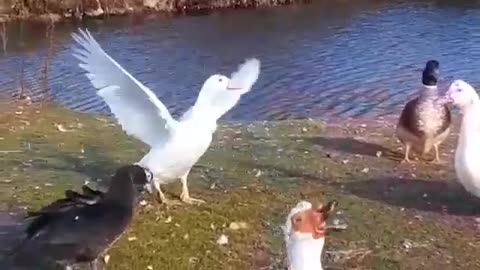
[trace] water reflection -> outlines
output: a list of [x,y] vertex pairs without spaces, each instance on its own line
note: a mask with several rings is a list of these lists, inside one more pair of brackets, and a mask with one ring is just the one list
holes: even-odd
[[[252,92],[244,96],[240,104],[224,117],[229,120],[254,120],[339,116],[351,117],[384,115],[398,112],[408,98],[412,96],[420,80],[420,71],[427,60],[434,58],[440,61],[443,77],[440,85],[445,86],[456,76],[477,84],[480,61],[480,31],[476,26],[480,21],[479,4],[475,1],[363,1],[332,3],[322,1],[318,4],[268,9],[216,12],[207,16],[168,17],[162,16],[147,16],[113,17],[108,20],[91,20],[85,23],[64,23],[56,25],[54,35],[53,62],[49,84],[51,92],[60,103],[80,111],[108,113],[108,110],[82,74],[71,54],[70,33],[79,27],[88,27],[107,52],[143,83],[155,91],[168,108],[178,115],[194,102],[202,83],[209,75],[220,72],[230,74],[245,57],[256,56],[262,60],[262,73]],[[0,58],[0,89],[14,90],[18,88],[18,76],[22,60],[26,85],[31,88],[34,96],[40,95],[42,90],[38,83],[44,58],[49,49],[44,26],[28,24],[9,25],[8,54]]]

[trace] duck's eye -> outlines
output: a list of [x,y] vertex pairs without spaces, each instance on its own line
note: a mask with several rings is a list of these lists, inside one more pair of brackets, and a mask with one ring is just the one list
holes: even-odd
[[219,82],[222,82],[224,80],[221,78],[219,78]]
[[147,182],[150,182],[153,178],[153,174],[151,172],[147,172],[146,174],[147,178],[146,176],[147,180]]

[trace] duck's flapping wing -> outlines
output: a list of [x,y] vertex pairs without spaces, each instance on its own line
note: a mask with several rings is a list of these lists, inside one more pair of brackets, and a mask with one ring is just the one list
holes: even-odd
[[259,76],[260,72],[260,62],[257,58],[252,58],[246,60],[243,64],[239,65],[238,70],[231,74],[229,83],[228,88],[240,88],[242,93],[245,93],[249,91],[257,80]]
[[[242,95],[250,91],[253,85],[257,81],[260,71],[260,60],[253,58],[251,59],[247,59],[243,64],[239,65],[238,69],[231,74],[227,88],[225,91],[218,91],[216,94],[212,96],[210,114],[217,119],[221,117],[236,105],[240,99]],[[190,109],[181,119],[187,118],[191,113]]]
[[164,143],[177,123],[172,117],[166,107],[156,96],[152,91],[137,80],[104,51],[101,47],[88,31],[79,29],[79,33],[73,33],[72,36],[81,48],[76,48],[74,55],[81,63],[78,65],[87,72],[86,76],[97,90],[98,95],[104,99],[126,133],[135,137],[152,147],[160,145]]

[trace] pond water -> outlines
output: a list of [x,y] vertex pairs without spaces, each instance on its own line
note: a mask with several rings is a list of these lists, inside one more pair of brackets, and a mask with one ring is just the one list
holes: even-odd
[[170,17],[156,15],[144,16],[112,17],[107,20],[90,20],[80,23],[67,22],[56,25],[48,39],[45,25],[29,23],[9,24],[6,53],[0,53],[0,92],[10,94],[19,89],[21,80],[31,97],[39,97],[45,90],[44,69],[46,56],[51,54],[48,75],[48,89],[56,101],[77,111],[109,114],[108,107],[97,97],[93,88],[81,71],[72,55],[72,41],[70,34],[79,27],[87,27],[107,52],[135,77],[153,90],[176,117],[193,104],[204,80],[213,73],[229,74],[246,58],[254,56],[262,61],[261,75],[251,92],[244,96],[239,104],[226,115],[223,119],[239,121],[340,117],[375,117],[398,113],[407,100],[415,94],[420,82],[421,70],[427,60],[438,59],[441,65],[441,86],[446,86],[453,78],[462,78],[474,84],[480,83],[480,5],[473,1],[339,1],[335,3],[325,3],[253,10],[232,10],[217,12],[204,16],[190,16]]

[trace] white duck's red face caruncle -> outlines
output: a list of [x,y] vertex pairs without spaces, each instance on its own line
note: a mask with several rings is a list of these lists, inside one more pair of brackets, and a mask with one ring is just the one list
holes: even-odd
[[326,227],[326,220],[328,219],[329,215],[334,209],[337,204],[337,201],[331,201],[325,206],[320,205],[319,207],[315,208],[311,208],[298,213],[292,216],[291,220],[293,232],[305,235],[310,233],[313,239],[317,239],[325,237]]
[[462,80],[455,80],[450,86],[448,90],[445,95],[444,100],[445,101],[461,108],[465,107],[469,105],[477,99],[478,99],[478,95],[472,86]]

